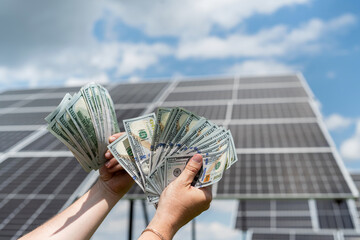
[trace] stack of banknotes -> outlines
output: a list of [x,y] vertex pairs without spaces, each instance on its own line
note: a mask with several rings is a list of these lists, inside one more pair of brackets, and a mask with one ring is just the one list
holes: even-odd
[[203,166],[194,180],[192,185],[196,187],[203,187],[211,185],[219,181],[222,177],[224,171],[237,161],[237,157],[233,139],[230,131],[213,123],[206,118],[198,116],[182,108],[176,107],[174,108],[158,108],[156,115],[154,113],[132,119],[128,119],[123,121],[126,133],[108,146],[108,148],[116,159],[131,176],[144,192],[149,202],[156,204],[159,200],[160,195],[166,186],[178,177],[184,169],[189,159],[196,153],[203,155]]
[[104,155],[107,150],[109,136],[120,131],[116,117],[113,102],[107,90],[99,84],[91,83],[79,89],[81,90],[72,96],[67,93],[57,108],[44,119],[49,123],[47,129],[56,137],[69,148],[85,171],[98,170],[106,161]]

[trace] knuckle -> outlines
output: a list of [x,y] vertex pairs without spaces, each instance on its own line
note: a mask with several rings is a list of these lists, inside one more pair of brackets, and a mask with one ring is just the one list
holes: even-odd
[[190,164],[189,163],[186,167],[186,169],[192,173],[196,174],[198,172],[198,168]]

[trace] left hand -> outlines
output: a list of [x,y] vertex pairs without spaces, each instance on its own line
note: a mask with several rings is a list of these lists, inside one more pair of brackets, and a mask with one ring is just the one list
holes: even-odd
[[[132,179],[118,162],[113,156],[108,149],[104,156],[108,160],[103,167],[99,169],[99,181],[101,181],[101,185],[112,193],[120,198],[129,190],[134,183],[133,179]],[[121,133],[117,133],[109,137],[109,142],[111,143],[125,133],[123,132]]]

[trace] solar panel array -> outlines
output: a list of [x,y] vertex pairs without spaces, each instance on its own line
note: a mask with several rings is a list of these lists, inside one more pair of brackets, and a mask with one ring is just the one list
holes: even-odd
[[[353,198],[357,193],[351,179],[334,150],[314,105],[313,97],[306,84],[298,75],[246,78],[229,77],[126,84],[106,85],[114,101],[118,120],[122,129],[122,120],[154,111],[159,106],[181,106],[206,117],[230,129],[235,139],[239,160],[224,176],[222,181],[214,189],[218,198],[236,198],[240,199],[261,198]],[[76,87],[65,88],[18,90],[8,91],[0,93],[0,239],[16,238],[38,226],[86,191],[97,178],[95,173],[85,174],[65,146],[46,131],[43,118],[56,107],[66,92],[74,93],[80,89]],[[142,198],[143,194],[139,188],[133,187],[126,198]],[[286,216],[279,215],[274,223],[270,218],[270,225],[286,224]],[[308,217],[304,211],[298,216],[304,224],[309,224]]]

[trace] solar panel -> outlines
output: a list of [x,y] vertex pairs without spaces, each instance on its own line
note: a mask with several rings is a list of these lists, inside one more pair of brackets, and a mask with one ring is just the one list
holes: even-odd
[[[200,116],[203,116],[211,120],[219,120],[226,119],[227,105],[210,105],[190,106],[185,105],[187,106],[176,105],[176,106],[181,107],[183,107],[192,112]],[[165,106],[168,107],[175,107],[175,104],[174,106],[166,104]]]
[[156,83],[150,83],[128,84],[124,84],[118,85],[111,90],[110,89],[110,94],[115,104],[128,103],[151,103],[164,88],[168,83],[166,82],[158,82]]
[[20,150],[21,151],[67,151],[68,149],[65,145],[52,135],[51,133],[47,132],[46,134],[40,137],[35,141],[32,142]]
[[206,79],[191,81],[185,81],[179,82],[177,86],[180,87],[201,86],[214,86],[221,85],[219,86],[227,85],[231,85],[234,83],[234,79],[232,78],[225,78],[223,79],[205,80]]
[[263,98],[261,99],[270,98],[291,98],[302,97],[306,97],[308,96],[305,90],[301,87],[290,87],[286,88],[274,88],[254,89],[239,89],[238,92],[238,99],[250,99]]
[[32,100],[27,103],[21,106],[24,107],[33,107],[48,106],[52,106],[56,107],[61,102],[62,98],[55,98],[51,99],[47,98],[42,98],[44,99],[36,99]]
[[238,154],[239,161],[224,173],[222,180],[218,184],[217,192],[219,198],[242,198],[255,197],[260,194],[281,198],[289,198],[299,197],[303,198],[315,196],[344,196],[352,197],[351,191],[340,169],[331,153],[279,153],[277,154],[269,153],[267,154]]
[[265,104],[234,104],[232,112],[232,119],[244,119],[279,118],[314,118],[315,115],[308,102],[295,102],[293,103],[279,103],[273,104],[275,103]]
[[343,239],[346,240],[359,240],[360,238],[360,234],[344,234]]
[[283,148],[306,147],[327,147],[329,146],[317,123],[286,123],[282,124],[265,124],[243,125],[229,125],[229,129],[231,130],[237,148]]
[[46,123],[44,119],[49,113],[50,112],[29,112],[27,113],[9,113],[1,115],[0,116],[0,126],[3,125],[43,125]]
[[[79,165],[74,158],[59,157],[57,158],[51,157],[36,158],[9,158],[0,164],[0,211],[4,217],[0,218],[0,237],[19,236],[43,223],[51,215],[56,214],[86,176],[86,174]],[[13,208],[8,208],[11,206],[17,206]],[[41,216],[44,218],[37,218]],[[32,223],[36,220],[36,223]]]
[[340,199],[338,200],[317,200],[316,203],[318,211],[320,228],[325,229],[353,229],[354,227],[347,204],[345,200]]
[[240,84],[259,83],[274,83],[295,82],[299,82],[299,79],[296,77],[298,76],[290,75],[288,76],[280,76],[268,77],[270,76],[262,77],[240,77],[240,81],[239,82]]
[[20,101],[17,100],[0,100],[0,108],[5,108],[10,107],[16,103]]
[[210,100],[231,99],[232,97],[232,90],[215,90],[213,91],[204,91],[184,92],[174,92],[169,94],[169,95],[166,99],[166,101],[197,101]]
[[[238,213],[241,218],[238,223],[241,229],[257,229],[262,228],[286,230],[290,228],[293,230],[307,228],[311,222],[309,206],[304,198],[353,198],[355,193],[339,160],[335,158],[323,131],[319,126],[321,120],[314,114],[312,100],[304,87],[301,79],[295,75],[286,76],[239,78],[208,78],[174,82],[154,82],[110,85],[108,88],[116,106],[117,119],[122,128],[122,120],[154,111],[157,106],[182,106],[198,114],[219,122],[231,129],[239,156],[239,161],[227,171],[217,187],[217,198],[258,199],[258,200],[241,200],[243,207]],[[31,151],[34,158],[6,158],[0,165],[0,224],[0,238],[18,237],[33,229],[58,212],[69,198],[74,200],[81,192],[77,189],[87,175],[72,157],[55,157],[64,154],[65,146],[48,133],[41,135],[41,129],[30,143],[21,142],[33,132],[22,129],[37,129],[38,125],[45,125],[44,116],[61,101],[62,93],[79,91],[79,87],[59,88],[6,91],[0,95],[0,111],[9,106],[20,107],[5,114],[0,114],[0,144],[0,153],[19,143],[22,147],[19,151],[23,156],[25,151]],[[252,239],[301,239],[302,235],[295,231],[291,233],[281,232],[265,233],[255,232]],[[126,198],[136,199],[144,197],[140,188],[135,186],[127,193]],[[343,226],[348,226],[348,214],[336,214],[337,209],[334,214],[323,215],[329,218],[341,219]],[[4,131],[8,126],[12,129],[19,127],[18,131]],[[290,198],[295,200],[279,201],[274,198],[282,199]],[[37,211],[27,211],[30,206]],[[30,111],[34,106],[36,111]],[[312,236],[310,231],[306,236]],[[15,152],[9,155],[16,156]],[[16,208],[10,206],[22,206]]]
[[0,131],[0,152],[2,152],[6,151],[21,140],[26,137],[33,132],[31,131]]
[[273,231],[259,231],[261,232],[254,231],[254,232],[251,237],[252,240],[270,240],[274,239],[285,240],[335,240],[334,235],[335,234],[323,233],[318,233],[313,231],[307,232],[299,232],[291,231],[290,233],[286,233]]

